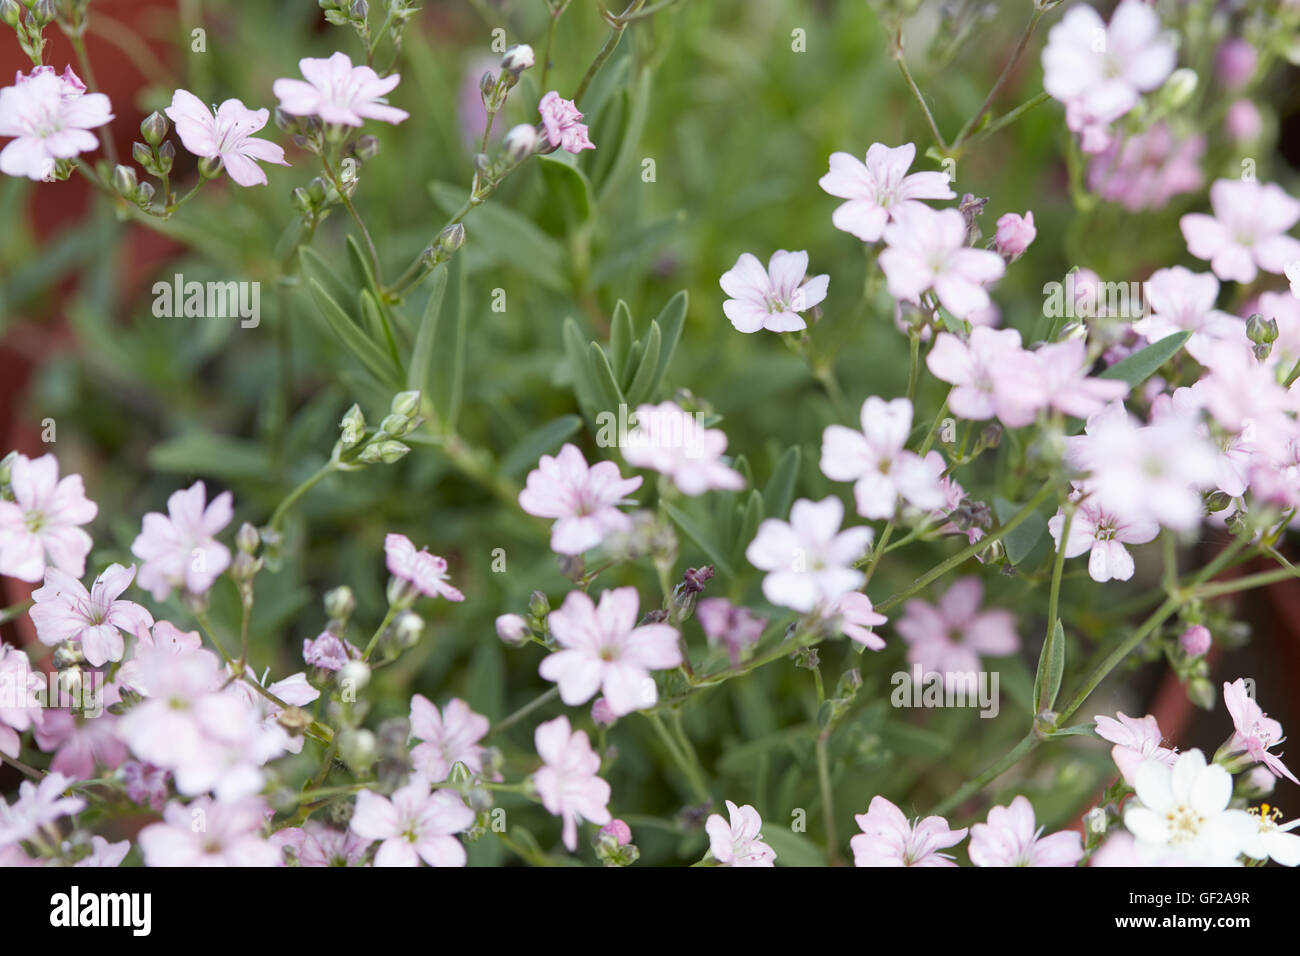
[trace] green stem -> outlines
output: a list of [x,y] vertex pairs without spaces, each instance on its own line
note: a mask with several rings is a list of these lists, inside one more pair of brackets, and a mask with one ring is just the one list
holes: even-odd
[[652,710],[642,711],[669,752],[671,757],[683,774],[700,803],[711,802],[711,795],[700,770],[683,754],[659,715]]
[[994,100],[1019,62],[1044,12],[1036,3],[1035,8],[1027,25],[1012,55],[995,82],[978,111],[972,116],[962,128],[953,144],[953,151],[958,150],[968,137],[970,133],[990,110]]
[[7,624],[16,619],[29,610],[33,606],[33,601],[29,600],[20,602],[0,610],[0,625]]
[[829,861],[832,866],[838,865],[839,859],[838,845],[834,815],[834,805],[827,749],[827,740],[824,733],[818,736],[816,743],[816,756],[824,826]]
[[580,104],[582,98],[597,74],[619,43],[628,23],[628,18],[639,10],[644,4],[646,0],[631,0],[627,8],[619,16],[605,15],[610,25],[610,31],[603,45],[583,77],[572,98],[574,104]]
[[368,660],[379,640],[387,629],[395,617],[399,609],[394,605],[390,604],[384,617],[365,647],[361,659],[364,661]]
[[548,690],[492,726],[488,736],[502,732],[521,720],[559,695],[559,687],[555,686]]
[[297,501],[308,491],[327,476],[336,470],[336,464],[331,460],[325,465],[286,495],[275,509],[268,523],[269,527],[276,531],[280,530],[283,521],[288,512]]
[[903,52],[901,27],[896,33],[893,49],[893,56],[912,94],[921,107],[928,125],[936,143],[942,152],[947,153],[948,147],[920,90],[908,69]]

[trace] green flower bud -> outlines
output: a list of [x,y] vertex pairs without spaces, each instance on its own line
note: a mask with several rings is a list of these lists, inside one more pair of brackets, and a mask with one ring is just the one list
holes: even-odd
[[346,621],[355,610],[356,602],[353,591],[347,585],[342,585],[327,592],[324,598],[324,609],[330,619],[340,621]]
[[20,20],[21,14],[21,10],[14,0],[0,0],[0,20],[8,26],[12,28],[16,28]]
[[550,612],[551,608],[546,594],[540,590],[536,590],[531,594],[528,607],[530,614],[539,621],[544,619]]
[[260,537],[256,527],[245,521],[239,528],[235,537],[235,542],[238,550],[250,555],[255,553],[260,543]]
[[303,217],[310,217],[314,211],[313,205],[309,193],[301,187],[295,187],[291,194],[291,203],[295,210]]
[[57,16],[57,11],[52,0],[39,0],[30,7],[32,17],[38,26],[42,28],[53,22]]
[[417,425],[417,421],[400,414],[391,414],[383,419],[380,426],[380,433],[395,438],[400,438],[411,431]]
[[141,134],[147,144],[154,147],[159,146],[167,135],[169,130],[169,123],[165,116],[158,111],[154,111],[141,122],[140,129]]
[[132,157],[136,163],[148,170],[154,165],[154,161],[152,149],[146,144],[137,141],[132,144]]
[[410,390],[397,393],[390,404],[390,412],[395,415],[414,416],[419,409],[421,393],[417,390]]
[[123,165],[117,165],[112,172],[112,183],[115,190],[121,195],[127,198],[133,198],[137,192],[138,186],[136,174],[133,168]]
[[200,176],[204,179],[213,179],[220,175],[223,168],[223,163],[220,157],[205,157],[200,159],[198,165],[198,169]]
[[145,182],[139,185],[136,193],[135,200],[140,206],[145,207],[151,203],[155,193],[155,189],[151,183]]
[[440,257],[439,261],[444,261],[449,258],[464,244],[466,232],[462,223],[456,223],[443,229],[435,240],[435,248]]
[[341,442],[344,448],[350,448],[356,445],[364,435],[366,425],[364,416],[358,405],[354,404],[345,414],[340,422]]
[[409,453],[410,449],[407,445],[397,441],[379,441],[367,445],[358,457],[359,461],[368,464],[380,463],[385,464],[393,464]]
[[158,148],[159,169],[164,173],[168,173],[171,171],[175,157],[175,145],[170,141],[165,141]]
[[353,729],[349,728],[339,732],[339,755],[347,766],[356,773],[364,773],[372,766],[377,756],[377,747],[374,734],[366,729]]
[[358,139],[354,149],[356,157],[364,162],[374,158],[378,154],[380,146],[379,140],[374,135],[364,135]]
[[393,622],[393,627],[397,642],[402,648],[408,649],[415,646],[422,636],[425,628],[425,622],[419,615],[408,610],[398,615]]

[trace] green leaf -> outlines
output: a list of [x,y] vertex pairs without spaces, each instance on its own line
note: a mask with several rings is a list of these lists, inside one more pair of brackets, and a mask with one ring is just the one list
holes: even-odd
[[368,289],[363,289],[360,294],[359,301],[366,329],[372,341],[381,342],[386,345],[394,363],[400,371],[402,370],[401,359],[388,319],[375,297]]
[[351,353],[356,356],[379,381],[387,385],[395,385],[402,380],[399,371],[385,352],[365,334],[355,320],[346,313],[317,280],[308,279],[308,289],[328,327]]
[[467,347],[467,280],[463,257],[455,256],[448,263],[448,283],[443,305],[445,316],[451,323],[440,321],[441,331],[445,333],[435,344],[434,358],[438,376],[432,384],[435,406],[448,430],[454,427],[462,405]]
[[582,427],[582,418],[576,415],[564,415],[536,429],[525,436],[502,457],[500,471],[504,476],[511,477],[522,473],[537,462],[541,455],[552,452]]
[[645,339],[637,345],[644,345],[636,373],[626,393],[629,405],[635,408],[651,398],[651,383],[656,376],[661,352],[662,337],[660,325],[653,319]]
[[196,431],[167,440],[151,448],[148,454],[148,464],[153,470],[180,475],[199,475],[226,480],[265,480],[271,469],[269,457],[265,449],[254,443],[212,433]]
[[548,197],[556,197],[562,205],[566,222],[572,225],[580,224],[591,218],[592,206],[592,186],[586,175],[576,166],[577,156],[564,152],[538,157]]
[[598,200],[603,201],[613,187],[632,167],[631,161],[642,154],[641,138],[647,120],[652,88],[652,71],[647,67],[643,67],[637,77],[635,90],[629,91],[630,98],[628,118],[621,135],[616,155],[604,172],[604,178],[599,187]]
[[[1031,514],[1015,528],[1002,538],[1008,559],[1013,564],[1020,564],[1033,550],[1047,529],[1049,521],[1039,511]],[[994,501],[994,509],[999,522],[1006,522],[1019,512],[1023,506],[995,496]]]
[[[511,209],[498,203],[489,202],[476,207],[466,218],[465,228],[477,248],[496,262],[506,262],[548,289],[561,292],[568,291],[568,261],[561,243],[546,234],[530,220]],[[466,196],[464,188],[434,181],[429,188],[435,203],[449,214],[454,214],[463,206]]]
[[619,387],[608,358],[599,343],[592,341],[588,347],[588,359],[591,375],[606,410],[617,411],[619,406],[626,403]]
[[1131,387],[1136,387],[1152,375],[1176,354],[1191,336],[1191,331],[1182,331],[1168,336],[1127,357],[1111,366],[1096,377],[1104,379],[1115,379],[1123,381]]
[[356,299],[357,289],[344,284],[340,278],[338,270],[310,246],[301,246],[298,251],[300,267],[304,278],[316,280],[332,299],[338,302],[348,302]]
[[666,501],[661,504],[669,516],[681,529],[704,553],[719,572],[729,577],[734,577],[731,563],[715,547],[715,536],[692,517],[674,505]]
[[1052,732],[1049,736],[1085,736],[1099,738],[1094,724],[1081,724],[1059,729]]
[[687,290],[681,290],[670,298],[654,321],[659,325],[662,335],[662,346],[659,359],[653,379],[646,394],[651,396],[663,380],[681,335],[689,303]]
[[440,313],[448,280],[448,268],[444,263],[434,269],[430,280],[431,288],[412,351],[407,381],[408,388],[418,390],[427,395],[432,357],[435,344]]
[[795,485],[801,460],[801,453],[798,446],[792,446],[782,456],[763,490],[763,500],[768,514],[777,517],[785,517],[793,498]]
[[354,234],[347,234],[346,243],[350,266],[357,286],[363,289],[369,289],[378,298],[380,294],[377,281],[367,256]]
[[1062,623],[1058,617],[1041,650],[1037,672],[1034,680],[1033,703],[1034,713],[1039,714],[1051,710],[1061,685],[1065,659],[1065,640]]
[[620,379],[626,374],[628,367],[627,359],[634,337],[632,321],[630,311],[625,301],[620,299],[616,304],[611,321],[610,345],[613,368]]
[[785,825],[788,821],[773,820],[767,823],[762,832],[762,839],[776,852],[776,863],[781,866],[802,867],[824,867],[828,864],[825,854],[820,846],[804,834],[796,833]]
[[597,408],[599,401],[598,394],[587,357],[587,341],[576,320],[571,316],[565,319],[562,335],[566,358],[569,368],[575,395],[586,416],[591,417]]

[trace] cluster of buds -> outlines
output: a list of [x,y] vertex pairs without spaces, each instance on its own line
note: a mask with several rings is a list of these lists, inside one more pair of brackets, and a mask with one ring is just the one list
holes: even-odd
[[338,26],[352,25],[360,34],[365,30],[370,9],[366,0],[318,0],[318,5],[323,12],[325,18],[330,24]]
[[490,71],[483,74],[480,81],[480,92],[483,104],[489,114],[495,114],[503,108],[510,92],[518,83],[523,72],[534,65],[535,59],[533,48],[525,43],[509,47],[503,54],[500,71],[494,76]]
[[156,191],[150,182],[139,182],[134,168],[120,163],[112,169],[111,182],[115,191],[126,200],[147,211],[150,209]]
[[497,635],[502,642],[510,646],[519,647],[534,641],[550,646],[547,618],[551,609],[549,601],[545,593],[539,590],[533,592],[530,598],[527,616],[511,613],[501,615],[496,619],[495,626]]
[[60,698],[72,702],[73,707],[84,707],[88,702],[82,692],[84,685],[84,677],[81,666],[85,662],[79,645],[69,641],[58,646],[53,655],[53,664],[56,670]]
[[319,176],[312,179],[306,187],[295,187],[291,194],[291,203],[302,219],[305,227],[314,229],[328,208],[339,201],[337,191]]
[[410,451],[409,446],[399,440],[419,426],[425,420],[417,414],[420,406],[420,392],[414,390],[398,393],[392,400],[389,413],[374,432],[367,432],[365,417],[358,405],[354,404],[340,421],[340,437],[332,451],[331,460],[337,469],[345,471],[357,470],[371,464],[391,464],[401,459]]
[[53,0],[23,0],[21,5],[15,0],[0,0],[0,20],[16,31],[20,48],[31,60],[34,65],[41,65],[44,46],[43,30],[57,18],[58,12]]
[[246,522],[240,526],[235,536],[236,552],[230,565],[230,574],[238,589],[242,606],[246,608],[251,607],[253,600],[253,581],[256,575],[264,566],[264,559],[255,556],[261,541],[261,536],[254,526]]
[[443,228],[437,236],[421,253],[421,262],[422,274],[426,274],[438,265],[447,262],[464,243],[466,234],[463,224],[459,223],[454,223]]
[[[162,113],[154,111],[141,122],[140,129],[143,142],[138,141],[133,143],[132,152],[133,159],[150,175],[162,179],[170,174],[175,158],[175,145],[167,138],[170,128],[168,121]],[[170,206],[171,199],[170,195],[163,195],[163,206]]]
[[[471,194],[471,202],[480,202],[500,181],[507,173],[538,149],[541,133],[535,126],[522,124],[511,129],[504,137],[502,150],[495,159],[482,152],[474,157],[475,173]],[[485,72],[480,81],[480,94],[484,107],[488,114],[488,130],[497,114],[504,108],[510,92],[518,83],[523,72],[535,64],[534,50],[527,43],[510,46],[504,53],[499,73]]]
[[615,818],[600,828],[591,841],[597,857],[604,866],[615,867],[629,866],[639,858],[639,848],[631,842],[632,835],[629,827],[623,820]]

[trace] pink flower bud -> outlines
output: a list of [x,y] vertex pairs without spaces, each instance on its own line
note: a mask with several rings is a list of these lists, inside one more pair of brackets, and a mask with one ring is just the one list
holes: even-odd
[[1249,143],[1257,139],[1262,131],[1263,124],[1259,111],[1253,102],[1247,99],[1240,99],[1231,105],[1224,119],[1226,133],[1234,141],[1240,143]]
[[527,621],[521,616],[517,614],[504,614],[497,617],[495,623],[496,631],[499,638],[508,645],[517,646],[521,645],[527,641],[530,631]]
[[1216,54],[1216,68],[1220,81],[1230,90],[1238,89],[1248,83],[1255,71],[1259,57],[1254,46],[1241,38],[1233,37],[1221,44]]
[[1036,232],[1032,210],[1023,217],[1014,213],[1008,213],[999,218],[996,225],[995,244],[998,252],[1008,259],[1014,259],[1022,255],[1036,237]]
[[608,823],[601,827],[599,831],[599,836],[613,836],[619,846],[626,846],[631,840],[632,836],[630,828],[625,822],[618,818],[614,818]]
[[613,725],[618,717],[603,696],[593,703],[591,710],[591,716],[593,721],[597,726],[608,727]]
[[1199,657],[1205,654],[1211,647],[1212,639],[1210,631],[1204,625],[1195,625],[1186,629],[1180,637],[1180,644],[1183,650],[1191,657]]

